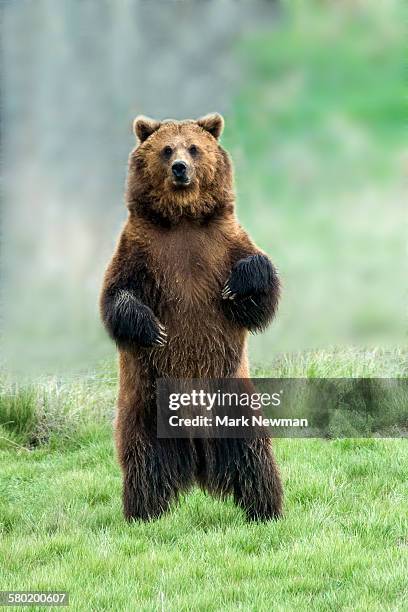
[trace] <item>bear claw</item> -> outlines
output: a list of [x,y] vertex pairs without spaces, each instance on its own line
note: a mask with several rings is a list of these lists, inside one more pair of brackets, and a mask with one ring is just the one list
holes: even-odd
[[224,286],[224,288],[222,292],[222,298],[224,299],[228,299],[232,300],[236,297],[236,293],[232,293],[231,289],[228,283]]
[[158,345],[159,346],[164,346],[167,342],[167,334],[165,331],[165,327],[160,323],[158,324],[159,328],[159,334],[157,338],[155,339],[154,344]]

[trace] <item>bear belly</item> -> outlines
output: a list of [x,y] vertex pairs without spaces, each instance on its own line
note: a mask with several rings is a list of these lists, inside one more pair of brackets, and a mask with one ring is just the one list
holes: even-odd
[[225,316],[221,307],[221,296],[222,288],[229,273],[228,249],[224,233],[216,224],[204,230],[185,222],[171,232],[161,234],[151,241],[147,254],[148,265],[156,285],[160,290],[159,303],[154,306],[154,311],[160,321],[166,328],[168,339],[165,347],[147,350],[149,364],[154,370],[155,376],[186,378],[224,377],[233,376],[239,366],[245,346],[246,330],[231,323]]
[[161,320],[166,327],[168,338],[166,346],[149,350],[149,364],[154,367],[156,377],[195,378],[208,378],[233,376],[237,369],[241,360],[244,348],[246,334],[244,330],[235,328],[226,320],[221,311],[215,304],[211,307],[201,308],[197,305],[190,308],[167,309],[162,315]]

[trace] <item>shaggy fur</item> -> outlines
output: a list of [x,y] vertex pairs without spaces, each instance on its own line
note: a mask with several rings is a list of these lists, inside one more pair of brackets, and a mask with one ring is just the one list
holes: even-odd
[[[264,330],[275,314],[279,296],[279,284],[276,272],[268,257],[254,245],[235,217],[232,169],[229,157],[218,142],[223,126],[222,118],[214,113],[196,121],[155,121],[141,116],[134,121],[134,130],[140,144],[130,153],[126,198],[129,216],[105,276],[101,297],[101,316],[107,330],[119,348],[120,386],[116,424],[116,443],[124,479],[123,499],[125,518],[147,520],[160,516],[178,494],[196,482],[211,493],[223,496],[231,494],[250,519],[277,518],[281,513],[282,493],[279,475],[268,439],[219,439],[215,440],[157,439],[155,381],[159,377],[194,378],[249,377],[246,343],[248,331]],[[174,162],[181,163],[183,174],[180,182],[174,172]]]

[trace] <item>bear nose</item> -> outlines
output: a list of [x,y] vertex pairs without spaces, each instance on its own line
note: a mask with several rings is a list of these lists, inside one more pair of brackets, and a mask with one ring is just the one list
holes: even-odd
[[184,161],[178,160],[176,160],[172,165],[172,172],[175,178],[177,179],[181,179],[185,178],[187,169],[187,165]]

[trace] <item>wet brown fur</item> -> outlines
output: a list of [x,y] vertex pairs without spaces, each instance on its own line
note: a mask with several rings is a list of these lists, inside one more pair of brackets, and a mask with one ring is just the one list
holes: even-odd
[[[129,215],[115,252],[106,272],[101,298],[101,316],[119,349],[120,385],[116,423],[116,443],[124,479],[123,499],[126,518],[150,519],[160,516],[178,494],[196,482],[206,490],[221,496],[232,494],[249,518],[262,519],[274,518],[280,515],[282,494],[279,476],[268,439],[244,440],[204,440],[158,439],[156,435],[155,380],[159,377],[192,378],[249,377],[246,343],[248,330],[242,323],[238,305],[222,300],[221,293],[235,263],[259,251],[239,224],[235,216],[232,169],[229,157],[217,141],[223,122],[216,114],[197,121],[157,122],[143,118],[136,120],[135,131],[141,142],[130,154],[126,198]],[[152,326],[160,322],[166,329],[167,341],[165,345],[141,346],[126,339],[119,320],[118,297],[120,291],[129,292],[143,309],[146,305],[152,314]],[[274,315],[279,289],[277,285],[263,299],[258,328],[264,327]],[[191,183],[186,187],[174,186],[170,167],[175,158],[186,162]],[[163,159],[163,149],[170,145],[173,153],[169,159]],[[189,154],[191,145],[198,147],[198,153]],[[119,338],[115,336],[115,329],[120,329]]]

